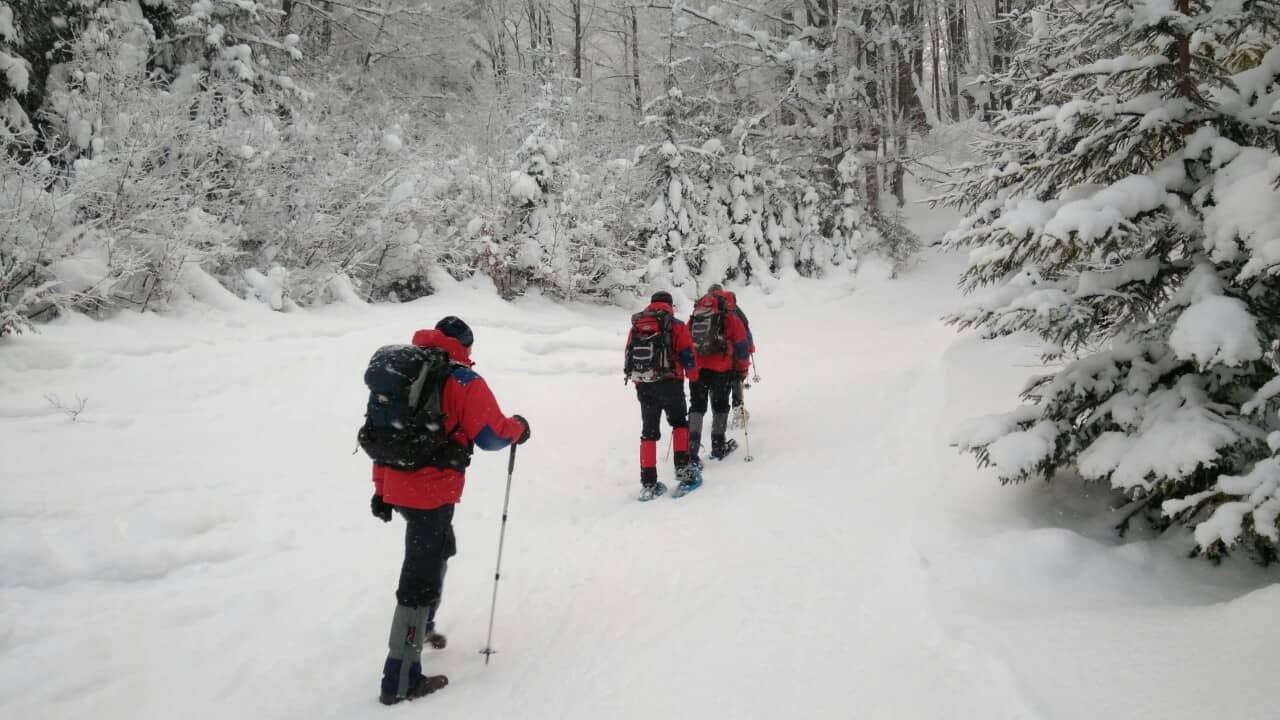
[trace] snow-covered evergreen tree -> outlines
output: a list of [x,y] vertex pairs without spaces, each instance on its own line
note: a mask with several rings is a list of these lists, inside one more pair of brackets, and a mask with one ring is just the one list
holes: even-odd
[[1194,526],[1198,549],[1215,558],[1240,545],[1265,562],[1274,559],[1280,542],[1277,460],[1277,343],[1280,339],[1280,113],[1280,9],[1272,2],[1085,0],[1043,3],[1038,21],[1056,23],[1029,49],[1045,76],[1032,84],[1008,74],[1003,80],[1014,101],[980,148],[986,162],[973,168],[952,199],[972,213],[950,239],[971,255],[964,283],[976,294],[971,304],[951,315],[950,322],[994,336],[1030,331],[1047,341],[1044,359],[1061,367],[1031,383],[1023,393],[1026,404],[1009,414],[979,420],[958,433],[957,443],[997,469],[1002,481],[1019,481],[1073,469],[1086,479],[1107,483],[1133,500],[1122,527],[1141,512],[1159,526],[1174,522]]
[[766,232],[765,186],[756,172],[756,157],[746,152],[741,152],[731,158],[732,176],[729,185],[729,215],[731,222],[731,237],[736,247],[739,258],[735,274],[741,273],[744,280],[772,278],[778,247],[771,247]]
[[[682,0],[676,0],[671,11],[663,93],[645,106],[642,124],[653,135],[644,157],[644,164],[650,173],[648,214],[644,242],[649,260],[644,279],[650,284],[667,285],[691,297],[697,297],[704,253],[720,254],[718,239],[727,238],[728,222],[712,220],[714,228],[707,228],[709,197],[723,192],[708,182],[715,174],[710,168],[720,160],[723,147],[719,139],[724,121],[716,98],[709,95],[686,93],[680,83],[679,68],[691,61],[680,54],[680,40],[685,36],[689,23],[681,13]],[[719,257],[712,272],[724,272],[719,266],[735,264],[737,257]]]
[[8,3],[0,2],[0,145],[7,145],[15,141],[30,142],[35,135],[29,118],[18,97],[28,94],[30,87],[30,63],[17,51],[23,40],[15,20],[13,8]]
[[513,208],[508,254],[507,282],[507,295],[519,294],[530,280],[552,289],[568,283],[568,245],[558,213],[561,180],[558,176],[562,145],[555,127],[542,122],[525,138],[517,155],[521,167],[511,174],[509,191]]

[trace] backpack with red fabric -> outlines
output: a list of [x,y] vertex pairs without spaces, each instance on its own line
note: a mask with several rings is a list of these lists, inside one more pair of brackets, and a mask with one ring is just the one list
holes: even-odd
[[630,381],[644,383],[676,378],[673,330],[673,319],[670,313],[660,310],[646,310],[632,315],[632,328],[625,354],[624,372]]
[[728,352],[729,348],[725,327],[725,320],[728,309],[728,302],[724,297],[714,294],[708,294],[699,300],[691,317],[689,327],[697,354],[701,356],[720,355]]

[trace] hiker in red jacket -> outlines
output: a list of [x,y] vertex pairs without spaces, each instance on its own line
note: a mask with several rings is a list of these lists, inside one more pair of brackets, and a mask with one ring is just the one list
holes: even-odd
[[440,463],[443,467],[425,467],[415,470],[401,470],[374,464],[372,474],[375,491],[371,501],[372,515],[388,523],[394,510],[406,519],[405,552],[396,595],[398,603],[393,618],[389,643],[389,653],[384,665],[380,702],[388,705],[428,694],[448,684],[445,675],[423,676],[420,659],[425,642],[442,649],[447,640],[434,631],[435,614],[440,603],[448,558],[457,552],[452,520],[455,504],[460,501],[473,446],[495,451],[530,438],[529,424],[521,415],[505,416],[484,379],[471,369],[470,349],[474,334],[464,321],[450,315],[441,320],[433,330],[419,330],[412,339],[415,346],[444,348],[453,363],[442,393],[441,407],[447,419],[446,431],[452,443],[448,459]]
[[[742,321],[748,341],[748,353],[750,358],[754,358],[755,348],[754,339],[747,316],[737,302],[736,294],[731,291],[724,290],[720,284],[712,284],[707,292],[725,297],[729,303],[730,311]],[[744,371],[732,385],[731,399],[732,413],[731,426],[740,428],[745,426],[748,414],[744,406],[744,387],[746,383],[747,375]]]
[[731,307],[730,301],[721,291],[708,294],[699,300],[689,321],[689,327],[694,343],[699,376],[690,386],[689,445],[691,462],[700,465],[700,452],[703,421],[709,402],[712,410],[711,458],[722,459],[736,448],[736,442],[725,437],[732,389],[739,379],[746,376],[749,367],[750,343],[744,324]]
[[634,315],[625,350],[624,371],[626,379],[634,383],[641,409],[642,425],[640,456],[642,490],[639,500],[647,501],[663,494],[667,487],[657,479],[657,444],[661,436],[660,421],[664,411],[672,430],[675,470],[679,485],[675,493],[682,495],[701,485],[700,474],[690,466],[688,422],[683,378],[697,379],[699,371],[696,364],[690,334],[684,323],[674,317],[671,293],[660,291],[652,295],[650,304],[641,312]]

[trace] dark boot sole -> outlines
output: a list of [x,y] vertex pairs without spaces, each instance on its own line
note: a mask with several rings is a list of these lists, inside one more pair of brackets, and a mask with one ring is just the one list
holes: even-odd
[[379,702],[384,705],[393,705],[405,701],[410,701],[433,693],[449,685],[447,676],[441,675],[437,676],[426,676],[420,684],[411,689],[409,695],[402,697],[380,693]]

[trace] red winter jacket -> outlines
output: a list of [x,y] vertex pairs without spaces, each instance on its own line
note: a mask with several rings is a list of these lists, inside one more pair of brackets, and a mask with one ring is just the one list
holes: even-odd
[[715,307],[720,302],[725,302],[727,308],[724,319],[724,332],[728,347],[724,352],[710,355],[696,354],[697,366],[702,370],[721,372],[735,371],[744,375],[749,367],[750,345],[745,327],[722,292],[701,297],[694,309],[705,307]]
[[731,291],[723,290],[716,293],[726,298],[729,304],[729,310],[734,314],[742,321],[746,334],[748,342],[749,356],[753,356],[756,349],[754,343],[753,335],[746,315],[737,304],[736,295]]
[[[442,404],[451,437],[457,442],[472,443],[483,450],[500,450],[515,442],[524,432],[524,424],[502,413],[494,396],[484,380],[472,370],[468,347],[437,330],[418,330],[413,339],[414,346],[445,348],[455,365],[445,385]],[[374,464],[373,471],[375,490],[390,505],[427,510],[460,501],[465,480],[465,473],[454,470],[429,467],[413,470],[400,470]]]
[[[673,349],[676,355],[675,370],[675,378],[682,380],[687,376],[692,382],[696,382],[698,377],[698,364],[696,363],[691,336],[687,327],[682,321],[674,317],[674,310],[672,306],[666,303],[650,303],[644,311],[662,311],[672,316]],[[630,349],[634,327],[628,334],[625,348]]]

